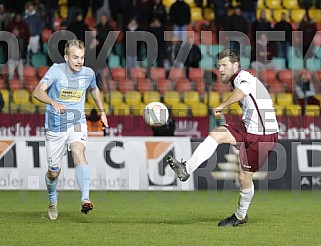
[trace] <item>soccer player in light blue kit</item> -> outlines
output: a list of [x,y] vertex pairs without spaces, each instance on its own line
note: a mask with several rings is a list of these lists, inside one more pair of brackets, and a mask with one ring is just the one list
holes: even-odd
[[56,187],[61,169],[61,159],[66,153],[67,148],[71,151],[73,160],[76,166],[76,177],[81,193],[81,212],[86,214],[93,209],[93,205],[89,197],[90,175],[90,169],[85,156],[85,150],[87,139],[87,128],[85,110],[84,106],[85,100],[86,90],[89,90],[101,114],[101,120],[104,126],[108,128],[108,123],[104,108],[100,96],[100,92],[96,84],[95,75],[93,70],[87,67],[83,66],[85,49],[83,41],[77,40],[71,40],[66,43],[64,54],[65,63],[53,64],[39,83],[34,92],[33,96],[40,101],[47,104],[45,117],[46,139],[46,148],[48,167],[48,171],[45,176],[45,180],[49,196],[49,204],[48,215],[51,220],[55,220],[58,216],[57,197]]

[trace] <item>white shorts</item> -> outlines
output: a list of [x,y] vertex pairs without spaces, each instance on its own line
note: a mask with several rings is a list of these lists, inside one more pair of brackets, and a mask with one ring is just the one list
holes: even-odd
[[48,169],[53,171],[57,171],[61,169],[61,160],[63,156],[67,154],[67,150],[70,151],[70,145],[74,142],[82,142],[86,147],[87,139],[87,124],[82,124],[80,125],[75,125],[74,127],[70,127],[66,132],[60,132],[46,131],[46,149],[47,157]]

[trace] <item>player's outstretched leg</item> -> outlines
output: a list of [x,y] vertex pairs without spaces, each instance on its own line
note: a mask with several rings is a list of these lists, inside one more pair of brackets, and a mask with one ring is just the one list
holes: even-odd
[[81,210],[81,212],[86,214],[91,210],[93,209],[93,205],[91,201],[87,200],[83,200],[85,201],[82,201]]
[[229,227],[236,226],[246,223],[248,220],[248,216],[246,215],[244,219],[241,219],[241,220],[236,217],[235,214],[234,214],[229,217],[224,219],[218,223],[218,226],[221,227]]
[[186,181],[190,176],[191,175],[187,173],[185,162],[178,162],[174,157],[169,155],[167,158],[167,162],[174,171],[178,177],[181,181]]

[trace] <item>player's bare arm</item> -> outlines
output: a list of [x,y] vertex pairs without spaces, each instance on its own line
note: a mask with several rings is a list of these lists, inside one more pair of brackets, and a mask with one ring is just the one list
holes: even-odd
[[102,101],[100,96],[100,92],[97,86],[90,91],[90,92],[98,108],[101,115],[101,120],[103,124],[105,127],[109,127],[108,124],[108,122],[104,107],[103,106]]
[[226,99],[222,104],[217,107],[213,109],[214,116],[219,116],[222,112],[222,110],[232,104],[241,100],[246,96],[243,91],[238,88],[236,88],[231,95],[231,96]]
[[51,98],[48,96],[47,91],[48,87],[47,84],[43,83],[39,83],[34,91],[33,96],[35,98],[41,102],[46,104],[50,104],[55,110],[58,113],[62,114],[66,112],[66,106],[55,101]]

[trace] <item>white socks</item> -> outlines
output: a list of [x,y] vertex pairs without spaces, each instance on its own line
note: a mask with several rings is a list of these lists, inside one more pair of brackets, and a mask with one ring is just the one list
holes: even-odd
[[186,168],[188,173],[190,174],[195,170],[205,161],[211,157],[215,151],[218,145],[218,144],[211,136],[207,136],[203,142],[197,147],[192,156],[186,163]]
[[236,217],[240,220],[244,219],[247,213],[249,206],[254,195],[254,185],[252,182],[252,187],[251,187],[247,189],[240,190],[239,203],[237,211],[235,214]]

